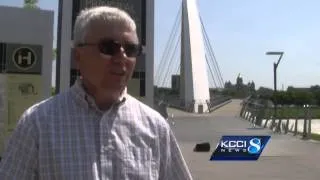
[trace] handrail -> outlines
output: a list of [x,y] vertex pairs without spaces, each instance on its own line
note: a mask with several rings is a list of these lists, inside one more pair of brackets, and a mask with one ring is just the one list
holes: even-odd
[[[311,130],[312,122],[313,118],[317,116],[320,120],[320,115],[314,115],[317,109],[320,113],[320,107],[305,106],[303,107],[278,107],[279,114],[276,118],[273,113],[266,113],[269,112],[273,112],[273,108],[257,103],[256,103],[249,100],[245,102],[242,102],[242,106],[240,112],[240,117],[247,120],[254,126],[260,126],[264,128],[268,127],[268,121],[271,120],[273,121],[269,127],[272,131],[276,127],[275,132],[281,133],[281,129],[284,129],[285,134],[292,132],[294,136],[300,134],[303,139],[310,139],[312,134]],[[284,116],[285,110],[289,110],[293,112],[295,111],[296,116]],[[303,120],[303,125],[302,132],[298,132],[298,121],[300,121]],[[294,130],[289,130],[290,119],[296,120],[293,126]],[[262,123],[263,120],[265,120],[264,125]],[[275,121],[277,120],[279,121],[276,124]],[[282,126],[276,126],[280,124]],[[282,121],[285,120],[285,123]]]

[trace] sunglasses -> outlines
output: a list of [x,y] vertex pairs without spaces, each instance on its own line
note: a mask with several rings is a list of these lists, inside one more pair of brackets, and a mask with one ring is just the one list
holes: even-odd
[[127,57],[136,57],[142,54],[142,50],[143,50],[142,46],[139,44],[130,43],[120,44],[119,42],[112,40],[102,40],[98,43],[83,43],[78,45],[79,47],[88,46],[98,46],[100,53],[107,55],[113,56],[115,55],[121,51],[121,47],[123,48],[125,53]]

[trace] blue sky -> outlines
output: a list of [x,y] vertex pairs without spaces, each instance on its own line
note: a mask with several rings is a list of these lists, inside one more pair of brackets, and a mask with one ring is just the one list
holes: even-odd
[[[238,73],[242,75],[245,83],[253,80],[257,87],[262,86],[273,87],[273,67],[272,63],[277,60],[277,56],[266,56],[265,51],[284,51],[285,54],[278,68],[278,84],[279,90],[283,84],[285,88],[291,85],[299,87],[304,87],[317,84],[320,84],[320,75],[319,71],[320,67],[319,51],[320,47],[320,11],[318,10],[320,6],[320,0],[314,0],[303,1],[299,0],[234,0],[198,0],[200,13],[202,17],[208,34],[225,81],[230,79],[233,84]],[[155,64],[157,65],[165,46],[173,25],[181,0],[156,0],[155,21]],[[41,8],[55,11],[55,26],[57,19],[57,14],[58,0],[39,0],[39,4]],[[22,6],[24,0],[1,0],[0,5],[18,6]]]

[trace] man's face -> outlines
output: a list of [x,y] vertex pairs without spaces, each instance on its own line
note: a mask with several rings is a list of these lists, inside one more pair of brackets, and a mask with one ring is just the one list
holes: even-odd
[[[84,44],[90,44],[75,48],[75,55],[78,68],[79,68],[84,81],[97,91],[101,91],[112,94],[121,92],[127,84],[133,73],[136,62],[136,57],[129,57],[125,52],[125,44],[138,44],[137,33],[124,25],[108,25],[102,22],[95,22],[87,32]],[[109,49],[108,42],[117,42],[124,45],[116,49],[116,53],[111,54],[105,53],[100,48]]]

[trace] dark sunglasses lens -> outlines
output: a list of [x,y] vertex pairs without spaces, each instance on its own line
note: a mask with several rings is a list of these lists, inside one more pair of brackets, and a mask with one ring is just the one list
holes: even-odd
[[135,57],[140,55],[141,54],[141,50],[142,50],[141,46],[136,44],[127,44],[125,45],[124,46],[125,52],[128,57]]
[[107,41],[105,42],[101,42],[99,45],[100,52],[107,55],[112,55],[110,56],[117,54],[115,53],[119,52],[121,45],[116,43],[112,41]]

